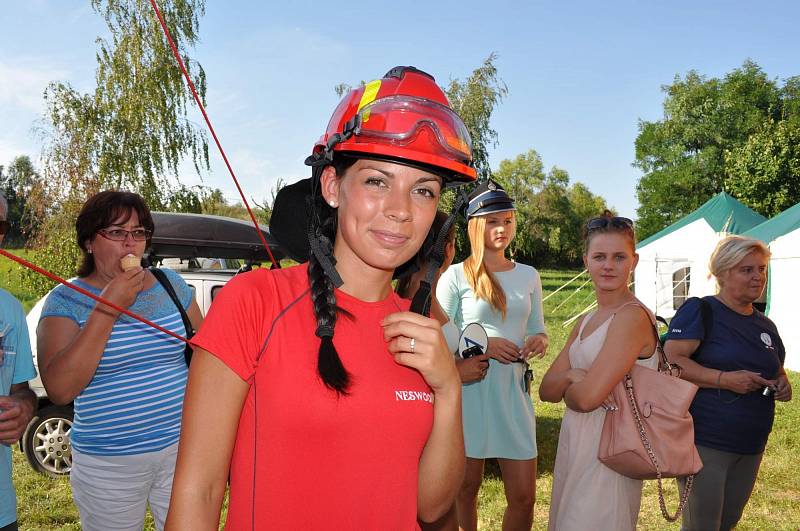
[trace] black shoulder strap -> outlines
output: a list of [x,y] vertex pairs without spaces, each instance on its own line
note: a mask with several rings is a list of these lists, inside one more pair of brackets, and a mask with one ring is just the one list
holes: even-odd
[[[670,362],[663,349],[657,327],[657,317],[649,311],[649,309],[637,299],[623,305],[624,306],[634,304],[644,311],[648,320],[651,325],[651,330],[655,339],[655,353],[643,358],[637,357],[637,360],[644,360],[649,359],[652,355],[657,354],[658,358],[658,365],[661,370],[670,370],[675,365]],[[621,307],[614,311],[616,313]]]
[[713,326],[713,312],[711,303],[707,299],[706,297],[699,297],[700,306],[700,310],[704,333],[704,341],[709,340]]
[[[189,339],[195,334],[190,320],[186,312],[177,296],[176,292],[163,271],[155,267],[151,267],[150,271],[162,286],[178,309],[182,319],[186,332],[187,339]],[[184,353],[187,365],[190,363],[192,351],[190,346],[187,344]]]
[[459,215],[468,203],[468,197],[463,188],[458,194],[456,200],[450,213],[446,220],[440,229],[432,247],[426,259],[428,269],[426,274],[412,300],[410,311],[428,317],[430,316],[431,303],[431,299],[435,294],[432,293],[432,288],[436,274],[444,261],[444,255],[447,235]]

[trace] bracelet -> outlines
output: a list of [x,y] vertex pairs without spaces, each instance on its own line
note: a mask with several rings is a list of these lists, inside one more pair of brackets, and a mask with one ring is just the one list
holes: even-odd
[[721,388],[721,379],[723,372],[724,371],[720,370],[717,378],[716,385],[718,392]]

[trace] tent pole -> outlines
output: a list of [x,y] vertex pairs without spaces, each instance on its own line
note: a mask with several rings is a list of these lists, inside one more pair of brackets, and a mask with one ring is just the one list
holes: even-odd
[[556,311],[574,296],[579,291],[584,287],[590,282],[591,282],[591,278],[587,280],[577,288],[563,301],[552,310],[551,313],[552,315]]
[[[581,312],[567,320],[562,323],[562,327],[566,327],[573,322],[582,315],[597,306],[597,302],[595,299],[590,305],[585,308]],[[627,284],[628,288],[634,285],[633,280]]]
[[542,302],[546,301],[549,298],[556,293],[557,293],[582,275],[588,271],[585,268],[584,270],[561,286],[554,291],[552,292],[542,299]]
[[562,327],[566,327],[572,323],[580,317],[592,309],[597,305],[597,301],[593,301],[591,304],[586,307],[579,313],[567,320],[562,323]]

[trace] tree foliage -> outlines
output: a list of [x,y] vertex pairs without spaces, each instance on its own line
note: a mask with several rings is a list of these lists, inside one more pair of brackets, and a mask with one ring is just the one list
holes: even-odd
[[506,85],[499,77],[496,65],[497,53],[491,53],[484,61],[482,65],[473,71],[469,78],[464,81],[453,79],[445,90],[452,107],[461,117],[470,134],[472,140],[473,156],[479,177],[485,179],[491,175],[491,169],[488,154],[490,147],[496,147],[498,139],[498,134],[490,125],[490,118],[495,108],[509,92]]
[[655,122],[640,121],[634,165],[645,172],[636,187],[639,202],[638,225],[641,236],[646,237],[694,210],[716,193],[725,190],[764,215],[774,215],[800,200],[796,169],[800,163],[796,146],[797,122],[800,115],[800,78],[789,78],[782,87],[755,63],[749,60],[721,78],[708,78],[692,70],[684,77],[676,76],[672,84],[662,88],[666,95],[663,105],[664,119]]
[[796,120],[782,120],[777,122],[769,120],[743,144],[726,153],[727,175],[727,188],[734,196],[745,198],[749,206],[768,217],[773,216],[800,201],[800,123]]
[[[495,171],[491,170],[488,156],[489,148],[497,146],[498,134],[490,125],[491,115],[508,91],[495,66],[496,54],[492,53],[465,81],[453,80],[445,90],[454,109],[462,118],[472,138],[475,165],[480,179],[491,177],[499,182],[515,200],[517,211],[517,231],[511,250],[516,259],[539,265],[577,265],[581,255],[581,234],[583,225],[588,218],[600,214],[606,207],[605,200],[591,193],[581,182],[570,185],[568,172],[555,166],[546,172],[540,155],[533,149],[514,158],[501,161]],[[457,232],[457,249],[456,260],[463,260],[469,253],[465,222],[461,219]],[[455,199],[452,192],[443,194],[440,209],[449,212]]]
[[515,200],[517,223],[517,233],[511,249],[516,259],[541,266],[577,265],[580,260],[582,245],[582,230],[586,220],[603,212],[607,207],[604,199],[591,193],[583,183],[571,184],[567,171],[554,166],[546,173],[540,156],[533,148],[515,158],[502,161],[491,177],[499,182]]
[[19,246],[24,245],[29,234],[37,229],[40,223],[40,219],[30,202],[31,197],[38,194],[41,184],[41,178],[28,156],[24,155],[16,157],[7,167],[0,165],[0,190],[8,202],[8,210],[6,218],[9,223],[9,230],[5,237],[6,245]]
[[[250,216],[245,206],[239,202],[232,203],[227,201],[220,189],[211,189],[205,188],[201,194],[201,207],[200,212],[205,214],[222,216],[251,221]],[[270,193],[270,197],[264,199],[260,202],[253,198],[250,199],[251,208],[256,219],[261,224],[268,225],[277,192],[286,184],[284,180],[279,178],[275,186]]]
[[[190,95],[153,10],[147,0],[92,0],[93,9],[104,18],[110,33],[109,39],[98,38],[96,88],[84,95],[66,83],[52,82],[45,92],[48,128],[45,132],[45,173],[52,184],[50,194],[59,199],[70,193],[82,196],[100,189],[125,188],[140,193],[152,207],[161,207],[167,203],[174,186],[168,175],[177,177],[179,164],[187,155],[198,171],[208,167],[208,152],[205,131],[187,119]],[[187,57],[186,50],[198,41],[199,17],[204,13],[204,0],[169,0],[160,3],[160,9],[203,102],[206,94],[206,76],[201,66]]]
[[[44,141],[41,189],[28,200],[41,215],[42,222],[34,244],[38,248],[37,259],[42,266],[66,278],[74,275],[79,253],[73,238],[75,217],[87,196],[104,189],[125,189],[139,193],[154,211],[169,208],[198,211],[200,197],[193,197],[193,190],[176,183],[181,162],[188,157],[198,173],[209,166],[206,132],[187,118],[191,97],[150,3],[146,0],[91,0],[92,7],[105,21],[109,31],[107,38],[98,38],[96,87],[83,94],[67,83],[53,81],[45,91],[46,115],[41,133]],[[187,52],[198,40],[199,18],[205,10],[205,0],[162,0],[159,7],[201,99],[205,101],[206,77],[201,66],[187,57]],[[41,294],[52,285],[35,273],[27,271],[23,279],[32,291]]]

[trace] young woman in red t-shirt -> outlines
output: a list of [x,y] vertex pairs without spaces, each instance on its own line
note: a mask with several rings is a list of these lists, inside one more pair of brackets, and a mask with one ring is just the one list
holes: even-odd
[[432,77],[411,67],[397,67],[380,79],[351,91],[336,108],[327,130],[306,162],[313,167],[312,178],[282,189],[277,198],[271,224],[272,233],[298,261],[309,263],[282,270],[259,270],[234,277],[220,293],[197,335],[184,408],[182,432],[167,529],[217,529],[227,480],[231,475],[227,529],[415,529],[417,518],[430,522],[450,507],[463,475],[464,458],[459,376],[437,321],[408,311],[409,303],[392,292],[393,270],[415,257],[428,234],[443,187],[475,180],[469,135]]

